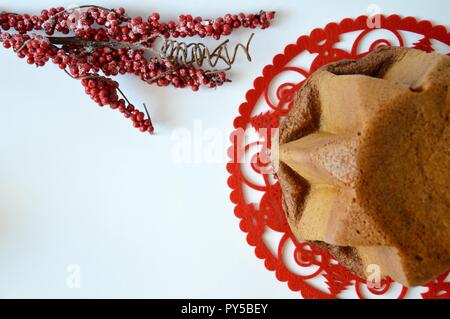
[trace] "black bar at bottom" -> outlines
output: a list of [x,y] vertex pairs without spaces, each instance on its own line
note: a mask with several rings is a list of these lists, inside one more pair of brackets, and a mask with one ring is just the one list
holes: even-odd
[[218,300],[197,299],[189,300],[108,300],[80,300],[0,300],[1,311],[14,310],[15,314],[19,314],[23,311],[30,311],[36,313],[43,311],[47,314],[57,314],[63,319],[65,314],[76,315],[87,315],[97,311],[103,315],[109,314],[122,315],[127,318],[134,313],[139,313],[139,317],[146,313],[145,318],[151,318],[156,314],[178,318],[244,318],[248,317],[261,318],[271,318],[283,315],[302,314],[332,315],[347,313],[349,309],[354,313],[364,314],[381,312],[385,314],[396,308],[413,311],[418,306],[432,306],[434,312],[441,310],[445,314],[448,309],[448,300],[362,300],[274,300],[231,300],[224,299]]

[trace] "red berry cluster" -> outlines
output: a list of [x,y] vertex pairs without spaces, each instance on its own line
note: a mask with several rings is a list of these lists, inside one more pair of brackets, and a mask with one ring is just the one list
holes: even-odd
[[[107,77],[123,74],[133,74],[148,83],[160,86],[172,86],[178,88],[190,87],[193,91],[197,91],[201,85],[212,89],[229,81],[225,72],[204,70],[201,63],[194,64],[187,62],[178,56],[168,56],[153,47],[156,38],[166,39],[191,37],[196,36],[218,38],[229,35],[236,28],[268,28],[275,13],[262,11],[256,14],[230,14],[214,19],[205,19],[188,15],[180,15],[177,21],[161,22],[159,13],[154,13],[145,19],[139,16],[130,18],[123,8],[108,9],[97,6],[87,5],[71,9],[60,7],[42,11],[40,15],[32,15],[0,12],[0,40],[5,48],[12,48],[20,58],[26,58],[27,62],[42,67],[50,60],[74,78],[81,80],[87,94],[101,106],[107,105],[122,112],[124,116],[131,119],[134,126],[144,132],[154,132],[150,118],[130,104],[125,97],[119,98],[120,91],[117,82],[100,75],[100,71]],[[46,36],[34,34],[33,31],[45,31]],[[7,30],[15,30],[17,34],[9,34]],[[173,41],[182,48],[186,44]],[[57,32],[69,36],[55,36]],[[204,56],[195,60],[205,60]]]
[[93,76],[91,77],[87,77],[81,80],[81,82],[84,87],[86,92],[98,105],[102,107],[106,105],[109,105],[111,109],[118,109],[127,118],[131,119],[134,127],[139,129],[142,132],[154,133],[154,129],[150,118],[145,114],[137,109],[131,104],[127,103],[125,99],[118,97],[119,84],[117,82],[105,77],[97,76]]
[[55,31],[67,34],[72,30],[81,38],[105,42],[108,38],[120,41],[135,42],[158,34],[168,37],[191,37],[197,35],[201,37],[211,36],[218,40],[221,36],[230,35],[233,30],[241,27],[246,28],[253,28],[260,27],[264,29],[270,26],[270,22],[274,19],[275,13],[262,11],[256,14],[230,14],[214,19],[205,19],[188,14],[179,16],[177,21],[171,20],[166,23],[160,21],[160,15],[155,12],[146,19],[139,16],[132,18],[127,16],[124,7],[113,10],[92,6],[82,12],[83,6],[77,8],[67,9],[60,7],[42,11],[39,16],[21,15],[11,13],[0,15],[0,26],[6,31],[12,28],[20,33],[24,33],[34,30],[43,30],[49,35],[53,35]]
[[156,84],[159,86],[167,86],[171,85],[177,88],[191,87],[192,91],[197,91],[201,85],[211,88],[220,86],[227,81],[225,72],[210,72],[199,69],[192,66],[188,67],[175,65],[164,59],[159,59],[155,57],[147,59],[143,50],[131,50],[127,48],[116,49],[108,47],[104,47],[96,49],[88,55],[82,55],[78,48],[62,50],[52,61],[64,69],[68,67],[71,74],[75,77],[82,77],[91,72],[97,73],[101,70],[106,76],[115,76],[119,74],[132,74],[151,84]]
[[165,61],[161,62],[156,58],[154,56],[149,64],[145,64],[145,62],[141,63],[141,67],[134,71],[137,74],[143,79],[151,83],[155,83],[159,86],[167,86],[172,85],[177,88],[191,87],[192,91],[198,91],[199,87],[203,85],[209,88],[220,86],[227,81],[225,72],[209,72],[202,69],[198,69],[192,66],[188,67],[182,66],[176,67]]
[[17,54],[19,58],[27,58],[27,63],[31,64],[35,64],[38,66],[44,66],[47,61],[55,55],[58,49],[54,47],[47,41],[41,36],[37,35],[30,36],[26,35],[11,35],[7,33],[2,33],[1,36],[4,48],[13,48]]

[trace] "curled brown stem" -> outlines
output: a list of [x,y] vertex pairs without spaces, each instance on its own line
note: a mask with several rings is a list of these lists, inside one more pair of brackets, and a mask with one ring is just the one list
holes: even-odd
[[251,61],[250,51],[250,44],[253,38],[254,34],[252,33],[248,40],[246,45],[240,43],[236,44],[231,55],[228,49],[229,40],[227,39],[220,44],[212,51],[202,43],[190,43],[180,42],[175,40],[165,39],[160,49],[163,56],[173,63],[174,63],[186,66],[191,66],[195,64],[200,67],[204,65],[206,60],[210,67],[216,67],[220,61],[224,62],[227,68],[223,70],[229,70],[234,63],[238,54],[239,49],[242,49],[249,61]]

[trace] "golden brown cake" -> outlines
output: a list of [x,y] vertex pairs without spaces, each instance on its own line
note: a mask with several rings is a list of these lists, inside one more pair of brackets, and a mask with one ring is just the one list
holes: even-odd
[[312,75],[297,94],[293,107],[280,127],[277,175],[283,192],[283,204],[290,227],[299,240],[316,242],[327,249],[343,264],[358,275],[365,277],[365,268],[371,264],[379,265],[382,273],[408,286],[421,284],[446,271],[450,265],[450,103],[450,57],[443,55],[402,48],[382,48],[358,60],[342,61],[325,66]]

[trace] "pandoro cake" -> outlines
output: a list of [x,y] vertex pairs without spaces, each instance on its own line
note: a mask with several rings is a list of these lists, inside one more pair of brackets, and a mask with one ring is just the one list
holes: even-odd
[[450,268],[450,95],[450,56],[405,48],[382,48],[358,60],[347,60],[330,64],[316,71],[305,83],[296,96],[291,110],[280,126],[278,141],[278,161],[276,175],[281,185],[283,205],[290,227],[299,240],[313,242],[329,250],[334,257],[353,272],[364,278],[368,264],[378,265],[383,276],[388,276],[407,286],[422,284]]

